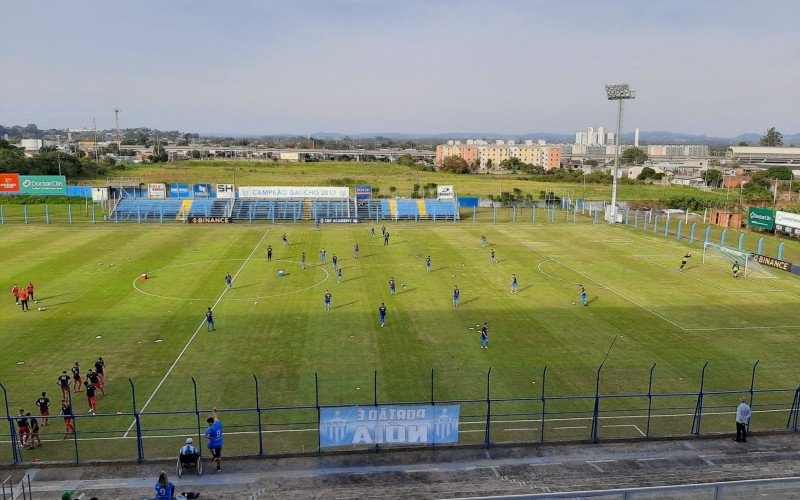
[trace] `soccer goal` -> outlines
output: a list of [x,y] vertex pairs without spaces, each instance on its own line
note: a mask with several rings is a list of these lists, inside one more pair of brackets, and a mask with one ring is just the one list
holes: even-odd
[[744,252],[712,243],[706,242],[703,248],[703,263],[730,273],[734,264],[738,262],[744,277],[755,278],[776,278],[773,274],[763,266],[757,262],[755,254]]

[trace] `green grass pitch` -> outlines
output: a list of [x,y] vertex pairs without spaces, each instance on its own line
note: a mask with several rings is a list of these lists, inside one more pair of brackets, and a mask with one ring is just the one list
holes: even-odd
[[[322,405],[373,403],[373,373],[377,369],[379,402],[427,401],[430,397],[432,368],[436,400],[485,398],[487,370],[492,367],[491,394],[497,398],[538,397],[543,366],[548,365],[547,392],[552,395],[594,395],[595,373],[613,338],[619,336],[603,370],[602,393],[646,393],[648,371],[656,363],[655,391],[697,392],[702,364],[709,360],[707,390],[738,390],[749,388],[752,363],[760,359],[758,387],[786,388],[797,386],[800,280],[794,276],[733,280],[727,269],[702,264],[698,245],[684,273],[676,272],[687,244],[626,228],[586,222],[576,223],[389,223],[390,245],[369,237],[370,224],[324,227],[319,232],[308,224],[202,226],[167,225],[7,226],[0,234],[3,286],[34,281],[40,301],[23,314],[7,292],[1,318],[0,380],[9,392],[11,412],[21,407],[36,413],[33,402],[44,389],[54,402],[59,398],[55,378],[78,360],[86,371],[101,354],[109,364],[109,396],[99,398],[99,411],[110,416],[78,419],[79,429],[97,445],[81,445],[82,460],[136,457],[130,416],[115,414],[132,410],[131,378],[135,384],[137,408],[153,412],[195,408],[190,376],[196,379],[201,409],[255,407],[255,374],[258,378],[260,406],[314,405],[314,372],[319,376]],[[146,456],[173,456],[181,438],[198,422],[192,412],[177,416],[144,415]],[[229,453],[257,453],[254,412],[224,414]],[[24,459],[70,460],[75,452],[71,441],[61,442],[64,423],[53,421],[43,450],[24,452]],[[294,433],[271,432],[267,451],[313,450],[317,436],[308,430]],[[280,431],[282,422],[297,418],[314,428],[315,411],[265,412],[267,428]],[[490,326],[490,351],[479,349],[479,332],[470,328],[485,321]],[[202,323],[206,307],[214,307],[217,331],[209,334]],[[0,460],[9,461],[8,426],[0,432]],[[480,235],[485,234],[499,262],[489,263],[489,248],[481,248]],[[382,301],[388,308],[386,328],[380,328],[377,311]],[[586,285],[590,306],[580,305],[577,283]],[[344,272],[339,284],[330,262],[335,253]],[[509,415],[534,411],[510,402],[505,410]],[[535,439],[522,430],[520,435],[497,435],[497,440]],[[323,311],[324,290],[332,291],[332,311]],[[454,285],[461,289],[461,307],[450,304]],[[75,411],[86,414],[85,398],[75,394]],[[463,413],[481,415],[479,405],[465,404]],[[518,275],[519,293],[511,295],[511,273]],[[233,288],[225,292],[224,273],[234,274]],[[464,433],[463,441],[483,440],[483,433]],[[328,265],[319,266],[319,250],[327,249]],[[388,295],[389,278],[397,282],[397,296]],[[431,255],[434,271],[426,273],[424,257]],[[274,249],[274,262],[266,262],[267,245]],[[309,265],[303,271],[298,262],[305,251]],[[353,259],[353,244],[360,244],[360,260]],[[582,411],[593,402],[574,402]],[[280,243],[285,231],[291,246]],[[147,270],[150,280],[136,279]]]

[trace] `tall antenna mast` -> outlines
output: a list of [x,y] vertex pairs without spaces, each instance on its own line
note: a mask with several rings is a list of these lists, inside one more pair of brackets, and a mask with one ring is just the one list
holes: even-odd
[[117,154],[119,155],[121,150],[120,132],[119,129],[119,114],[120,110],[121,109],[117,108],[113,111],[115,111],[116,133],[116,135],[118,150]]

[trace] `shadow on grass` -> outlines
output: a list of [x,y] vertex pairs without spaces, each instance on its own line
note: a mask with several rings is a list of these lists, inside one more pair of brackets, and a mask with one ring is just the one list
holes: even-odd
[[351,305],[358,303],[358,301],[356,300],[332,307],[332,309],[339,309],[344,308]]

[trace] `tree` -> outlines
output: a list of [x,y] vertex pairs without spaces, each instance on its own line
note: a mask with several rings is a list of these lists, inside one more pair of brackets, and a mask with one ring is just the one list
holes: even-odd
[[416,162],[411,155],[407,154],[398,158],[396,162],[397,164],[410,167],[415,166]]
[[744,146],[744,147],[748,146],[748,143],[744,141],[740,141],[738,144],[738,146]]
[[393,196],[395,196],[395,194],[397,191],[397,187],[395,186],[390,186],[389,189],[390,194]]
[[485,165],[487,169],[491,169],[493,167],[493,163],[492,159],[488,159],[485,164]]
[[631,165],[642,164],[649,159],[647,154],[643,150],[639,148],[633,147],[634,148],[629,148],[624,151],[621,156],[621,164]]
[[793,174],[791,170],[787,167],[783,166],[774,166],[765,170],[758,172],[752,176],[752,179],[755,180],[767,179],[772,180],[776,179],[781,180],[789,180],[793,178]]
[[165,150],[163,145],[159,144],[153,148],[153,154],[150,160],[154,163],[160,162],[164,162],[168,161],[168,156]]
[[584,162],[584,165],[589,166],[596,166],[598,165],[598,161],[594,159],[589,159]]
[[720,170],[716,169],[707,169],[701,173],[701,178],[705,181],[706,185],[713,187],[718,187],[723,178],[723,174]]
[[759,142],[761,146],[774,147],[778,147],[783,146],[782,134],[780,132],[776,131],[775,127],[769,128]]
[[644,180],[649,179],[655,176],[656,172],[653,168],[649,167],[644,167],[641,172],[637,177],[638,180]]
[[459,156],[447,156],[442,162],[440,169],[444,172],[452,173],[463,174],[469,173],[470,170],[469,165],[466,160]]

